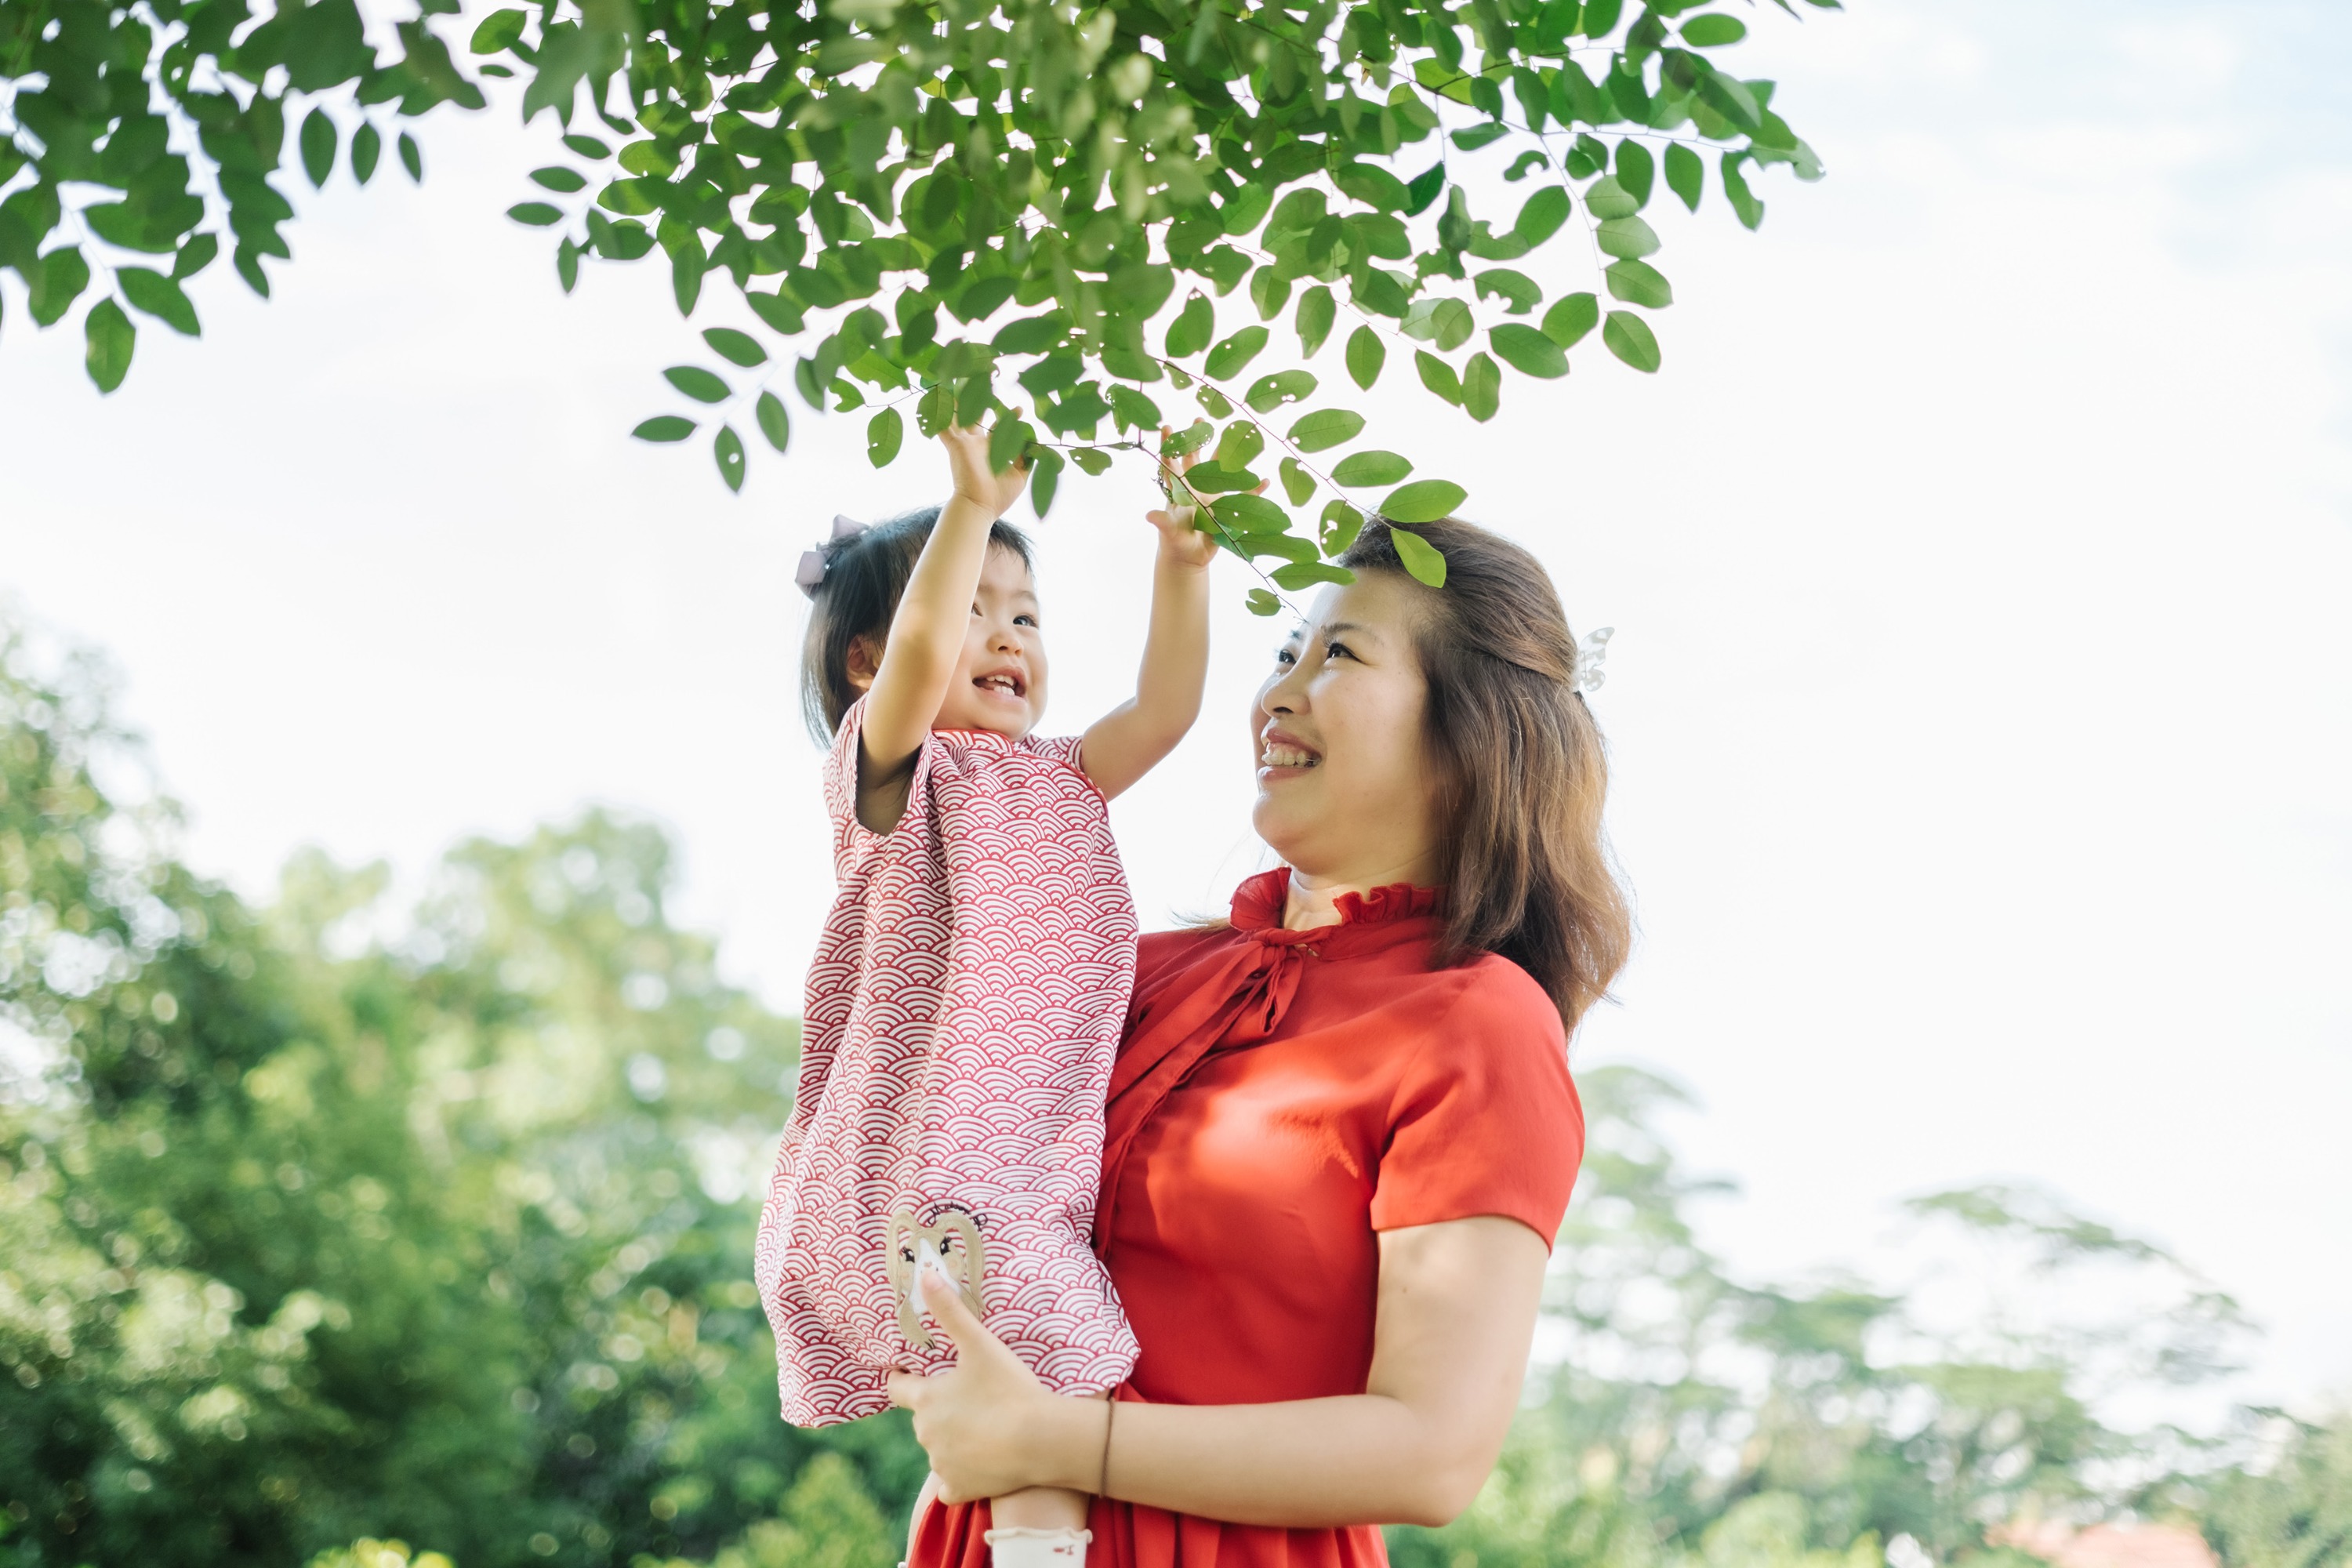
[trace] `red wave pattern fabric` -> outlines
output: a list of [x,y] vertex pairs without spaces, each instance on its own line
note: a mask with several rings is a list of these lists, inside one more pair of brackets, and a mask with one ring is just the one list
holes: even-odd
[[[1339,924],[1305,932],[1281,929],[1288,873],[1276,870],[1242,884],[1229,928],[1147,934],[1109,1100],[1098,1244],[1142,1349],[1121,1399],[1198,1405],[1255,1404],[1363,1393],[1370,1366],[1380,1231],[1479,1215],[1514,1217],[1549,1239],[1557,1233],[1582,1153],[1583,1127],[1559,1014],[1537,983],[1509,961],[1489,955],[1435,969],[1440,895],[1402,885],[1341,900]],[[1319,1530],[1240,1526],[1098,1498],[1091,1509],[1091,1568],[1371,1568],[1387,1561],[1377,1524]],[[918,1528],[909,1568],[987,1568],[986,1503],[931,1508]]]
[[1137,921],[1102,797],[1077,765],[1078,742],[935,731],[919,750],[903,817],[888,835],[869,832],[855,816],[862,698],[845,719],[825,767],[839,889],[808,977],[798,1084],[758,1234],[755,1273],[776,1339],[783,1417],[800,1426],[842,1423],[887,1408],[886,1373],[895,1362],[930,1371],[952,1361],[945,1343],[920,1351],[904,1340],[882,1258],[889,1215],[906,1209],[926,1226],[953,1208],[973,1217],[985,1242],[984,1320],[1054,1389],[1100,1393],[1126,1377],[1138,1353],[1105,1269],[1091,1249],[1105,1093],[1133,976]]

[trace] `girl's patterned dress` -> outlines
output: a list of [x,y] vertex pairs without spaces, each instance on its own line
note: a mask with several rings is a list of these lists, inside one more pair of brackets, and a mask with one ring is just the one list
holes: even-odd
[[856,819],[863,699],[845,717],[825,767],[838,891],[808,979],[797,1090],[761,1222],[755,1273],[777,1342],[783,1416],[799,1426],[840,1423],[884,1410],[890,1369],[934,1370],[953,1357],[904,1313],[903,1281],[920,1245],[938,1245],[956,1268],[969,1239],[980,1241],[978,1298],[987,1325],[1058,1393],[1093,1393],[1117,1386],[1132,1369],[1138,1348],[1090,1243],[1101,1163],[1105,1094],[1134,974],[1137,920],[1101,795],[1078,766],[1079,741],[934,731],[918,752],[904,816],[889,834],[874,834]]

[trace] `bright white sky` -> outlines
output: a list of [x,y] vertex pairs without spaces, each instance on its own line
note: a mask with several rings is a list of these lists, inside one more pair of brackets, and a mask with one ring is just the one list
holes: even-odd
[[[1504,417],[1477,429],[1404,394],[1367,403],[1378,435],[1471,487],[1469,511],[1541,552],[1580,629],[1617,627],[1601,713],[1617,759],[1612,834],[1641,902],[1642,949],[1579,1058],[1650,1063],[1691,1085],[1705,1107],[1677,1131],[1694,1163],[1743,1177],[1748,1196],[1712,1212],[1709,1239],[1746,1268],[1783,1274],[1872,1258],[1900,1195],[1988,1178],[2032,1179],[2180,1249],[2273,1330],[2247,1395],[2306,1401],[2352,1378],[2352,665],[2344,639],[2352,570],[2352,120],[2332,67],[2352,44],[2352,13],[2330,2],[1864,3],[1797,24],[1763,6],[1740,69],[1770,77],[1832,174],[1811,188],[1772,175],[1762,233],[1654,202],[1679,302],[1662,320],[1666,372],[1643,380],[1589,346],[1567,383],[1507,382]],[[461,834],[509,834],[600,800],[666,821],[684,847],[683,917],[723,933],[729,970],[789,1008],[831,888],[811,749],[794,718],[795,560],[835,510],[870,517],[936,498],[945,470],[931,456],[874,474],[855,417],[801,421],[788,463],[757,453],[741,499],[721,489],[704,453],[630,443],[627,427],[676,404],[656,371],[703,355],[655,267],[591,268],[575,298],[558,294],[546,236],[502,218],[553,140],[499,115],[431,121],[422,191],[387,161],[373,190],[305,197],[274,303],[255,302],[222,265],[197,288],[204,342],[144,323],[130,382],[101,401],[81,375],[79,332],[34,333],[12,274],[0,343],[0,592],[120,660],[128,710],[192,813],[191,858],[259,897],[295,846],[394,862],[411,884]],[[1227,563],[1209,720],[1116,814],[1147,921],[1214,907],[1259,852],[1247,837],[1244,705],[1277,632],[1237,610],[1243,580]],[[1071,485],[1042,538],[1056,728],[1074,729],[1119,697],[1137,652],[1150,551],[1139,474]]]

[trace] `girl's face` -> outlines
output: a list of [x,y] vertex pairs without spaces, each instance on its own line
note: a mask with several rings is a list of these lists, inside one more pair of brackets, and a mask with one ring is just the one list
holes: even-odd
[[1015,739],[1035,728],[1045,710],[1047,668],[1034,584],[1028,567],[1010,550],[992,547],[987,552],[968,625],[962,657],[933,726],[939,729],[993,731]]
[[1423,737],[1427,691],[1412,638],[1419,618],[1418,586],[1390,572],[1364,572],[1351,584],[1325,589],[1306,621],[1285,643],[1250,711],[1258,791],[1252,819],[1259,836],[1297,871],[1319,879],[1372,886],[1426,872],[1433,857],[1437,779],[1427,760]]

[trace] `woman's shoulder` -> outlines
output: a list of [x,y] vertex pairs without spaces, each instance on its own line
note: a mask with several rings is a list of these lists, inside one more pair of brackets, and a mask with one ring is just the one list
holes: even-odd
[[1444,1030],[1449,1034],[1473,1033],[1492,1035],[1566,1058],[1567,1036],[1558,1005],[1538,982],[1516,962],[1496,953],[1479,953],[1433,973],[1439,995],[1433,999],[1444,1011]]

